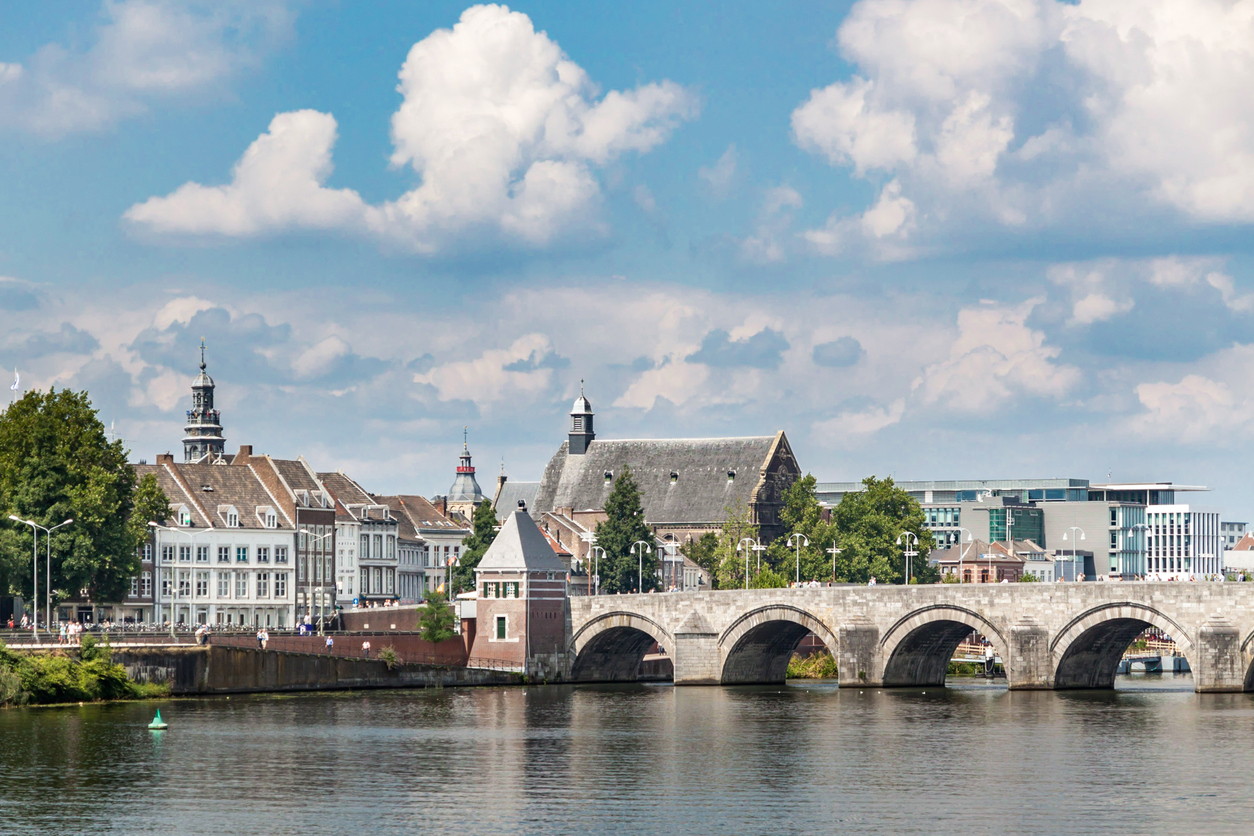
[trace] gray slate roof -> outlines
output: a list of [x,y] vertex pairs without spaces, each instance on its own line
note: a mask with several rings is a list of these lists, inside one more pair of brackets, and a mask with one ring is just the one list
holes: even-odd
[[500,489],[494,501],[495,512],[498,522],[503,522],[513,511],[517,510],[519,500],[525,501],[528,512],[534,506],[541,482],[519,482],[506,480]]
[[294,526],[281,502],[270,494],[251,466],[220,465],[204,463],[160,463],[153,465],[132,465],[138,478],[152,472],[169,500],[172,511],[176,513],[181,505],[186,505],[192,515],[194,526],[198,528],[227,528],[219,510],[220,506],[234,506],[238,512],[241,528],[262,528],[262,522],[258,519],[256,509],[260,507],[271,507],[276,511],[278,530],[293,530]]
[[[655,524],[678,523],[721,524],[727,517],[727,509],[748,505],[778,436],[733,438],[650,440],[593,440],[584,455],[570,455],[565,442],[546,468],[531,513],[536,516],[558,508],[572,508],[576,511],[604,508],[615,479],[629,466],[641,491],[646,520]],[[735,471],[734,479],[728,479],[728,471]]]
[[479,563],[478,569],[529,571],[549,571],[566,572],[566,567],[557,556],[534,521],[523,511],[515,510],[506,521]]

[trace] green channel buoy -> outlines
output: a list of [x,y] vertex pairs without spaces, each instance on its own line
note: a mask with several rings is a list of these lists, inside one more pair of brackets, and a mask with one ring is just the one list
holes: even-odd
[[168,725],[161,718],[160,710],[158,708],[155,718],[147,727],[151,730],[164,730],[168,728]]

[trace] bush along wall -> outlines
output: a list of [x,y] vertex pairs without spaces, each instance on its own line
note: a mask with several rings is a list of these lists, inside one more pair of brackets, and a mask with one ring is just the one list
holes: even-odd
[[94,637],[85,636],[76,657],[61,651],[48,654],[17,654],[0,643],[0,705],[33,705],[141,698],[161,695],[168,692],[165,686],[141,685],[130,680],[123,666],[112,663],[110,646],[98,644]]

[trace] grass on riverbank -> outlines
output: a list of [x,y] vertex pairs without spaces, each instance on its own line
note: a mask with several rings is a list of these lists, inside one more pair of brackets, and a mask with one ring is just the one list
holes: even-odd
[[792,657],[789,661],[785,678],[792,679],[818,679],[837,678],[838,671],[836,662],[830,653],[823,652],[814,654],[804,658]]
[[61,650],[46,654],[21,654],[13,652],[0,641],[0,705],[28,705],[150,698],[169,695],[168,686],[132,682],[123,666],[112,663],[109,645],[99,645],[93,637],[86,636],[75,657]]

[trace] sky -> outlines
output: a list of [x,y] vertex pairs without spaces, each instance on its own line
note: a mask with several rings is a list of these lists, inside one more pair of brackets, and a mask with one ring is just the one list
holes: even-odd
[[534,2],[514,7],[442,2],[50,0],[5,6],[0,44],[0,368],[17,368],[23,388],[84,388],[136,460],[179,449],[202,336],[228,443],[347,472],[375,492],[445,493],[452,482],[465,427],[485,491],[499,472],[533,481],[561,442],[582,379],[602,438],[787,434],[802,468],[823,480],[1065,477],[1205,485],[1227,519],[1251,519],[1254,495],[1245,454],[1254,432],[1254,3],[1250,0],[859,0],[855,2]]

